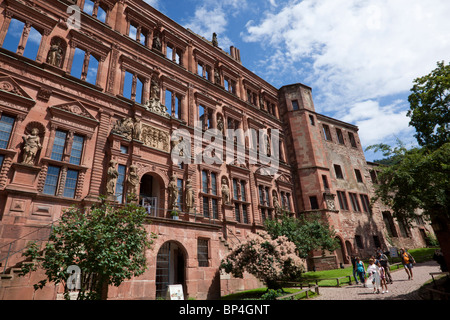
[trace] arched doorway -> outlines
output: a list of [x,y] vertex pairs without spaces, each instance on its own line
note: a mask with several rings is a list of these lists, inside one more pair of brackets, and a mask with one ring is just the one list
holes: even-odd
[[172,241],[168,241],[163,244],[159,250],[157,255],[156,272],[156,298],[165,298],[168,285],[179,284],[183,285],[184,294],[186,294],[186,288],[185,284],[186,276],[186,255],[185,250],[179,243]]
[[150,173],[146,173],[148,174],[143,175],[140,182],[139,199],[139,203],[144,207],[145,207],[149,215],[154,216],[159,216],[160,214],[164,214],[164,183],[158,175]]
[[336,253],[338,265],[348,263],[347,258],[346,251],[343,241],[339,236],[335,238],[339,241],[340,247],[341,248],[336,249],[335,253]]

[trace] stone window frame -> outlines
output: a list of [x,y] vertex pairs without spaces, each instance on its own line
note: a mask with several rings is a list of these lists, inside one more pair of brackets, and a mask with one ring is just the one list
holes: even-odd
[[23,3],[16,1],[10,1],[4,11],[4,17],[0,32],[0,47],[2,47],[12,18],[16,19],[25,23],[24,29],[21,36],[16,54],[23,56],[22,55],[25,49],[28,38],[29,32],[25,33],[24,31],[27,27],[28,31],[33,26],[37,31],[41,33],[41,40],[35,61],[39,63],[41,62],[45,62],[46,57],[44,55],[45,44],[47,43],[49,35],[56,25],[57,25],[58,21],[33,9],[33,8]]
[[[157,28],[157,23],[142,15],[134,9],[129,6],[125,9],[126,24],[125,35],[129,38],[135,41],[139,44],[149,49],[151,49],[153,45],[153,37],[155,33],[155,28]],[[131,22],[134,22],[137,26],[136,39],[129,37],[130,27]],[[142,31],[145,31],[146,39],[146,43],[143,45],[138,39],[142,33]]]
[[[220,175],[221,173],[220,169],[210,165],[202,164],[198,166],[199,174],[200,179],[199,196],[202,200],[201,213],[204,218],[208,218],[214,220],[220,220],[219,202],[222,198],[221,194],[219,190]],[[213,172],[216,176],[216,190],[215,195],[212,191],[212,180],[211,175]],[[203,210],[203,202],[206,198],[208,202],[208,216],[205,216]],[[207,179],[207,192],[205,193],[203,189],[203,172],[205,172]],[[217,201],[217,216],[215,217],[215,213],[214,211],[212,198]]]
[[[238,96],[238,91],[239,93],[238,87],[239,79],[240,77],[238,72],[234,71],[227,66],[223,64],[219,63],[218,68],[221,72],[223,83],[224,90],[236,96]],[[228,83],[228,88],[225,87],[225,81],[229,82]]]
[[[84,106],[80,103],[75,101],[60,105],[52,106],[48,108],[50,116],[50,130],[46,146],[45,154],[42,159],[43,167],[39,180],[38,191],[43,194],[47,173],[48,166],[61,167],[55,197],[63,197],[66,180],[67,170],[73,170],[78,171],[78,179],[75,193],[74,200],[81,200],[84,183],[84,178],[89,168],[86,163],[86,152],[88,145],[95,133],[95,129],[98,125],[98,121],[90,115],[91,118],[86,117],[87,114],[76,114],[68,110],[63,109],[64,106],[74,104],[83,109],[81,112],[87,112]],[[57,130],[64,131],[68,133],[65,144],[63,154],[61,161],[51,159],[51,155]],[[70,159],[72,148],[74,134],[84,137],[82,153],[79,165],[70,163]]]
[[[120,71],[120,87],[118,95],[119,97],[123,97],[123,94],[125,82],[125,72],[127,71],[134,75],[132,77],[139,77],[143,85],[142,92],[141,104],[144,104],[150,99],[151,81],[154,77],[159,84],[161,89],[161,82],[159,78],[159,73],[154,71],[152,67],[137,62],[131,58],[125,55],[121,55],[119,59]],[[133,89],[135,95],[135,89],[136,88],[132,89],[131,97],[133,98]],[[161,98],[162,90],[160,90],[160,100]],[[134,86],[134,83],[131,85]]]
[[[162,90],[164,93],[167,89],[173,93],[177,96],[181,97],[181,103],[179,113],[179,117],[176,119],[183,121],[187,123],[188,121],[188,113],[189,108],[188,103],[188,96],[189,88],[181,83],[173,79],[166,75],[161,75]],[[174,110],[173,109],[173,101],[171,104],[170,109],[165,100],[165,93],[164,96],[164,105],[170,110],[169,114],[173,115]],[[172,100],[174,99],[174,95],[172,93]]]
[[[77,4],[81,11],[85,14],[93,17],[100,22],[109,25],[112,10],[114,7],[114,3],[113,1],[105,0],[91,0],[94,4],[93,10],[92,14],[88,14],[88,13],[84,11],[85,0],[77,0]],[[98,20],[97,14],[98,16],[98,8],[100,8],[105,11],[106,16],[104,22],[99,19]]]
[[[197,240],[197,253],[198,267],[203,268],[210,267],[211,263],[210,261],[211,257],[210,248],[211,250],[210,239],[208,238],[202,237],[198,237]],[[206,252],[202,252],[203,256],[207,259],[200,259],[201,252],[200,250],[200,246],[201,242],[199,241],[205,241],[203,242],[207,244],[202,248],[206,248]]]
[[[204,52],[196,48],[193,51],[194,60],[195,62],[194,66],[195,70],[193,70],[195,75],[204,79],[211,83],[214,83],[215,74],[213,73],[215,72],[214,67],[215,67],[217,63],[215,59]],[[198,66],[201,65],[203,69],[203,74],[201,75],[198,74]],[[208,69],[209,71],[208,77],[206,73],[207,73]]]
[[[248,176],[242,172],[232,171],[229,178],[230,180],[230,196],[233,206],[234,217],[236,222],[247,225],[252,223],[251,214],[252,202],[250,190],[250,180]],[[244,183],[245,187],[244,191],[245,195],[245,201],[242,197],[242,183]],[[239,210],[239,219],[237,219],[236,208],[240,209]],[[237,190],[235,190],[234,181],[236,181],[237,185]],[[235,191],[237,191],[237,200],[235,197]],[[244,216],[244,206],[246,211],[246,216]]]
[[[217,102],[212,98],[206,95],[201,92],[197,92],[194,94],[195,100],[195,112],[193,121],[195,127],[199,127],[199,123],[202,130],[213,129],[217,128],[217,115],[218,109]],[[202,125],[200,119],[199,115],[200,107],[201,105],[204,109],[206,117]],[[210,120],[210,124],[208,127],[208,120]]]
[[[181,39],[177,36],[173,34],[168,30],[164,29],[162,33],[163,43],[163,53],[165,57],[174,63],[184,68],[186,64],[187,49],[189,45],[188,42]],[[172,57],[167,57],[168,52],[167,49],[169,46],[172,50]],[[176,58],[177,54],[179,57],[179,63],[176,62]]]
[[89,36],[89,35],[79,31],[72,29],[69,33],[69,42],[68,51],[65,56],[66,56],[65,60],[63,63],[63,70],[70,74],[72,67],[75,53],[75,49],[78,48],[85,52],[85,57],[83,65],[82,76],[80,80],[85,81],[85,79],[83,80],[87,75],[87,71],[88,67],[89,59],[91,55],[95,57],[98,61],[98,63],[95,86],[100,88],[99,84],[103,78],[103,74],[106,68],[105,61],[110,51],[109,47],[98,40],[94,37]]
[[344,136],[342,130],[343,129],[338,128],[335,128],[336,132],[337,140],[340,145],[344,145],[345,147],[345,141]]

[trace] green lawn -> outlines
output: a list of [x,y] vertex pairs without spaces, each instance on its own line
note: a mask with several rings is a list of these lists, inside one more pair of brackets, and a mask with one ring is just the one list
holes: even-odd
[[[263,286],[263,288],[254,289],[228,295],[221,298],[221,300],[262,300],[261,296],[265,294],[267,292],[267,288]],[[283,288],[283,291],[285,295],[286,295],[300,291],[300,289],[296,288]],[[306,298],[306,294],[307,293],[303,292],[299,294],[289,299],[298,300]],[[312,291],[309,292],[309,297],[313,297],[316,293]]]

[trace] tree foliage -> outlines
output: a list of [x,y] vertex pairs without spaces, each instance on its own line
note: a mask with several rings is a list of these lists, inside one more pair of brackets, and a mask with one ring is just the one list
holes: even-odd
[[449,215],[450,177],[450,141],[436,149],[432,150],[425,148],[414,148],[407,150],[403,145],[393,148],[383,144],[368,147],[377,151],[382,150],[385,156],[389,156],[392,161],[390,165],[382,167],[378,174],[379,183],[376,189],[376,198],[380,200],[391,207],[395,216],[409,220],[415,217],[416,209],[423,209],[424,214],[431,216],[440,214]]
[[303,263],[296,253],[296,248],[295,244],[289,241],[286,236],[281,236],[274,239],[264,230],[256,234],[254,233],[249,234],[244,242],[240,243],[226,258],[222,260],[221,267],[225,272],[230,273],[235,277],[242,278],[245,271],[253,275],[265,283],[270,288],[276,288],[276,281],[294,278],[304,271]]
[[[65,297],[68,298],[67,282],[70,276],[67,270],[70,266],[78,266],[81,270],[83,280],[92,282],[90,284],[83,282],[78,299],[98,299],[105,298],[108,285],[119,286],[123,281],[132,277],[141,275],[146,269],[146,263],[145,250],[150,248],[155,236],[146,232],[144,222],[147,215],[144,209],[132,203],[117,207],[104,201],[94,205],[88,210],[83,210],[73,207],[63,213],[59,223],[53,228],[49,241],[43,251],[43,258],[39,267],[44,268],[47,278],[35,285],[35,289],[43,288],[47,282],[62,283],[65,289]],[[37,258],[40,254],[36,244],[32,244],[24,255],[33,259]],[[25,264],[22,268],[23,275],[37,269],[37,265],[29,265]]]
[[411,118],[410,125],[416,129],[416,138],[420,146],[435,149],[450,141],[450,132],[449,128],[450,118],[450,64],[446,65],[442,62],[437,62],[437,68],[427,75],[416,79],[408,99],[410,105],[410,109],[407,115]]
[[272,238],[283,236],[287,237],[289,241],[293,242],[296,246],[298,253],[301,258],[307,258],[311,251],[319,249],[333,251],[339,248],[339,243],[335,236],[335,231],[331,226],[318,215],[310,215],[299,218],[290,217],[285,215],[279,220],[266,220],[265,224],[265,228]]

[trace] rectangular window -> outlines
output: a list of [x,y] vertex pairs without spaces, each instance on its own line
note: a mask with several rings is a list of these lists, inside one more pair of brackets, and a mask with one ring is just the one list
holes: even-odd
[[238,200],[238,183],[236,179],[233,179],[233,196],[234,200]]
[[124,198],[124,185],[125,181],[126,167],[125,165],[120,165],[119,163],[118,170],[118,178],[117,180],[115,193],[116,195],[116,201],[119,201],[117,202],[122,203]]
[[177,179],[178,197],[177,201],[178,203],[178,208],[181,212],[182,211],[183,197],[183,179]]
[[14,124],[15,118],[2,114],[0,118],[0,148],[7,149],[12,130]]
[[204,193],[208,193],[208,180],[207,173],[206,171],[202,171],[202,192]]
[[286,200],[287,210],[291,212],[292,211],[291,208],[290,193],[286,193]]
[[340,165],[334,165],[335,172],[337,180],[338,179],[344,179],[342,170]]
[[360,170],[356,169],[354,170],[355,172],[355,174],[357,182],[362,183],[363,181],[362,176]]
[[248,216],[247,207],[248,206],[244,205],[242,207],[243,223],[247,224],[249,223]]
[[309,115],[310,123],[312,126],[315,126],[315,122],[314,117],[313,115]]
[[299,105],[297,100],[293,100],[292,102],[293,110],[299,110]]
[[209,199],[210,198],[206,197],[201,198],[203,199],[202,205],[203,209],[203,215],[204,217],[208,217],[210,216],[209,205]]
[[209,267],[209,258],[208,260],[209,253],[208,255],[209,249],[209,245],[208,240],[204,239],[198,239],[198,257],[199,267]]
[[0,169],[1,169],[4,159],[4,155],[0,155]]
[[332,138],[331,133],[329,127],[329,126],[324,124],[323,127],[323,129],[325,140],[330,141],[332,141]]
[[337,128],[336,131],[337,136],[339,144],[345,145],[343,144],[345,144],[343,135],[341,130]]
[[240,207],[238,203],[236,203],[235,206],[235,218],[237,222],[241,222],[240,211]]
[[216,199],[212,199],[212,207],[213,215],[213,219],[217,219],[219,218],[218,215],[218,200]]
[[318,201],[316,196],[310,196],[309,198],[310,200],[311,210],[318,210],[319,208],[319,206]]
[[9,25],[3,44],[3,48],[13,52],[17,52],[17,51],[23,31],[24,27],[25,27],[25,23],[14,18],[12,18]]
[[357,212],[361,212],[361,210],[358,199],[357,194],[353,193],[349,193],[349,194],[351,201],[353,211]]
[[60,169],[59,167],[51,166],[49,166],[47,171],[47,175],[44,187],[43,193],[50,195],[56,195],[57,187],[59,179]]
[[350,142],[352,147],[356,148],[357,146],[355,138],[353,133],[349,132],[348,133]]
[[72,148],[69,162],[72,164],[80,165],[81,161],[82,154],[84,141],[84,137],[79,135],[74,135],[73,140]]
[[361,194],[360,196],[363,209],[363,211],[367,213],[371,213],[370,201],[369,200],[368,196],[364,194]]
[[267,218],[266,213],[266,209],[262,208],[261,209],[261,213],[262,221],[264,222]]
[[264,196],[263,187],[261,186],[259,186],[259,195],[260,205],[264,205]]
[[59,161],[62,161],[63,156],[64,152],[65,144],[67,136],[67,133],[63,131],[58,130],[55,132],[55,136],[51,155],[51,159]]
[[74,198],[77,185],[78,177],[78,171],[69,169],[67,172],[66,179],[63,196],[66,197],[70,198]]
[[120,148],[121,153],[126,154],[128,154],[128,147],[124,145],[121,145]]
[[243,201],[247,201],[246,198],[246,192],[245,185],[246,187],[245,181],[241,181],[240,184],[241,182],[241,200]]
[[341,210],[347,210],[349,209],[347,200],[345,192],[341,191],[337,191],[338,200],[340,205]]
[[327,176],[326,175],[322,175],[322,179],[325,191],[326,190],[330,189],[329,188],[329,185],[327,180]]
[[217,182],[216,173],[211,173],[211,192],[213,195],[217,195]]

